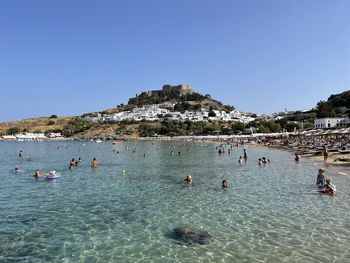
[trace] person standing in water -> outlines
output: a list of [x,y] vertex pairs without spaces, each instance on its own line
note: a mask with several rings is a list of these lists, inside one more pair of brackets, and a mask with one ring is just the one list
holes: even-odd
[[326,147],[327,146],[323,146],[323,148],[322,153],[324,158],[324,162],[326,162],[328,158],[328,151]]
[[298,162],[299,162],[301,158],[300,159],[300,154],[299,156],[296,152],[295,155],[295,161]]
[[92,162],[91,163],[91,167],[93,168],[97,168],[99,164],[97,160],[95,159],[97,158],[93,158]]
[[75,158],[74,158],[70,161],[69,166],[69,170],[74,170],[75,166]]
[[21,149],[19,152],[19,157],[22,157],[23,155],[23,151]]
[[316,183],[318,187],[323,188],[325,184],[325,176],[322,174],[326,171],[323,169],[319,169],[319,174],[318,172]]
[[244,151],[244,156],[243,157],[245,161],[247,160],[247,156],[246,149],[242,150]]

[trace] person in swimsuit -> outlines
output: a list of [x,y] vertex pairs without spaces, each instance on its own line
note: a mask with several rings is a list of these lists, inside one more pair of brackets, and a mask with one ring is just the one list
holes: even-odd
[[38,179],[42,177],[44,176],[39,172],[41,171],[37,170],[36,170],[34,175],[32,176],[36,179]]
[[99,164],[97,160],[95,159],[97,158],[93,158],[92,162],[91,163],[91,167],[93,168],[97,168]]
[[246,149],[244,149],[244,157],[242,157],[246,160],[247,160],[247,156]]
[[332,180],[331,178],[327,178],[326,181],[326,183],[324,187],[325,187],[324,189],[324,193],[325,193],[332,196],[336,193],[336,188],[334,184],[333,186],[332,182],[331,184]]
[[69,170],[74,170],[75,166],[75,159],[73,158],[70,162],[69,166]]
[[326,162],[328,158],[328,151],[326,147],[327,146],[324,146],[322,152],[324,158],[324,162]]
[[325,176],[322,174],[326,171],[323,169],[319,169],[319,174],[318,172],[316,183],[318,187],[323,188],[325,184]]
[[192,181],[192,177],[193,176],[190,175],[186,176],[185,181],[186,182],[189,184],[192,184],[193,180]]

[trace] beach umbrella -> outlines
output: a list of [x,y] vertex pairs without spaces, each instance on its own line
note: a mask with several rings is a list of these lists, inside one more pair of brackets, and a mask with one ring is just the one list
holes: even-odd
[[331,134],[339,134],[340,132],[340,130],[338,129],[334,129],[336,130],[331,131]]

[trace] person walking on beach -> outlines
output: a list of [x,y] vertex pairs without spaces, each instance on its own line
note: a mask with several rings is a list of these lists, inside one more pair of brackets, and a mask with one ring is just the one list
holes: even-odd
[[91,163],[91,167],[93,168],[97,168],[99,164],[97,160],[95,159],[97,158],[93,158],[92,162]]
[[327,146],[323,146],[323,148],[322,153],[324,158],[324,162],[326,162],[328,158],[328,151],[326,147]]

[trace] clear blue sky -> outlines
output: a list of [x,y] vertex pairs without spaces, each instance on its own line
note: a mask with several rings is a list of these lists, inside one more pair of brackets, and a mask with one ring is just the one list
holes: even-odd
[[321,99],[327,99],[329,95],[350,89],[350,1],[346,0],[178,0],[113,0],[109,1],[73,0],[0,0],[0,121],[14,120],[29,117],[56,115],[80,115],[87,112],[102,110],[127,102],[129,98],[142,91],[161,88],[162,84],[190,84],[198,92],[203,94],[210,93],[213,98],[235,106],[238,110],[266,113],[284,110],[311,108]]

